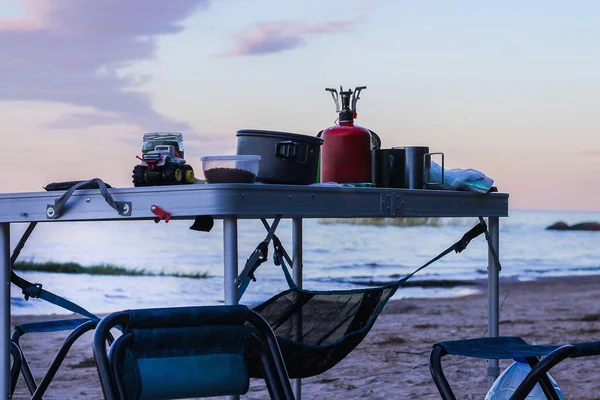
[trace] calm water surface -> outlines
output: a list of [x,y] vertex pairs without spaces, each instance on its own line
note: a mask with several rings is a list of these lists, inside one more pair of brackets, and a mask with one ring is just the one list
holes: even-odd
[[[148,222],[95,222],[39,224],[21,254],[20,260],[67,262],[76,262],[83,265],[111,264],[131,269],[142,269],[155,272],[208,272],[207,279],[76,275],[25,272],[19,273],[27,280],[43,283],[45,288],[70,299],[95,312],[108,312],[125,308],[214,304],[223,300],[223,233],[221,221],[216,221],[211,233],[189,231],[190,221],[171,221],[167,224]],[[327,224],[315,219],[304,220],[304,288],[322,290],[360,287],[354,282],[391,281],[410,272],[452,244],[477,223],[476,219],[443,218],[437,226],[408,227],[356,225],[343,223]],[[503,278],[528,279],[551,276],[598,274],[600,270],[600,232],[564,231],[546,231],[545,227],[559,220],[572,224],[585,221],[600,221],[600,212],[560,211],[512,211],[509,218],[500,218],[500,253]],[[482,235],[473,241],[464,252],[447,256],[416,275],[413,280],[435,280],[450,279],[463,280],[484,279],[487,275],[487,247]],[[243,298],[246,303],[261,302],[287,287],[280,268],[272,264],[272,246],[269,252],[269,261],[263,264],[256,273],[257,281],[252,283]],[[239,220],[239,271],[258,243],[263,240],[266,233],[260,221]],[[31,314],[64,313],[59,309],[40,300],[24,301],[19,289],[13,286],[11,301],[13,314]],[[465,286],[453,288],[408,288],[399,290],[395,297],[436,297],[471,293],[472,289]],[[280,223],[277,234],[291,254],[291,221],[285,220]],[[15,245],[27,226],[16,224],[11,228],[11,246]]]

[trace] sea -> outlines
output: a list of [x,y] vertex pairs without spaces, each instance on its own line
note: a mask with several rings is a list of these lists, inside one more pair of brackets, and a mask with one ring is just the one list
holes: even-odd
[[[206,278],[199,279],[168,276],[121,276],[28,272],[18,272],[22,277],[78,304],[94,313],[103,313],[130,308],[222,304],[224,296],[223,257],[223,223],[218,219],[210,232],[200,232],[189,229],[191,221],[173,220],[167,223],[146,221],[39,223],[20,254],[19,261],[47,262],[73,262],[86,266],[106,264],[158,274],[182,274],[206,273]],[[440,218],[418,226],[360,223],[337,220],[305,219],[303,225],[303,287],[312,290],[334,290],[365,287],[377,283],[392,282],[413,271],[460,239],[465,232],[478,223],[477,218]],[[545,230],[547,226],[559,221],[569,224],[590,221],[600,222],[600,211],[554,211],[510,210],[509,217],[500,218],[500,243],[501,279],[528,280],[550,277],[600,274],[600,231],[565,231]],[[399,289],[394,298],[421,298],[462,296],[474,293],[481,287],[467,282],[487,280],[488,255],[486,242],[482,234],[462,252],[450,254],[416,274],[409,282],[419,284]],[[241,300],[246,304],[258,304],[288,288],[281,268],[273,263],[271,246],[268,260],[260,266]],[[239,271],[255,248],[265,238],[266,232],[260,220],[238,220]],[[19,289],[13,285],[11,293],[11,311],[13,315],[64,314],[69,312],[38,299],[25,300]],[[276,233],[291,255],[291,220],[281,220]],[[27,226],[14,223],[11,227],[11,247],[15,246]],[[446,281],[459,281],[451,286]]]

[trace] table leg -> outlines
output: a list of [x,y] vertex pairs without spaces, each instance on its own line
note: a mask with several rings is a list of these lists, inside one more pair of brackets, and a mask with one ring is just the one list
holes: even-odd
[[0,283],[2,287],[2,298],[4,301],[0,311],[0,348],[3,349],[1,353],[0,368],[1,383],[0,392],[0,399],[8,399],[10,395],[10,310],[10,238],[10,226],[7,222],[0,224]]
[[296,284],[300,288],[302,288],[302,284],[303,250],[303,222],[302,218],[293,218],[292,223],[292,244],[293,250],[293,278]]
[[[234,283],[238,275],[238,234],[237,217],[233,216],[228,216],[223,219],[224,260],[224,299],[226,305],[233,305],[238,304],[238,300],[237,285]],[[229,400],[239,400],[239,396],[235,395],[233,396],[225,396]]]
[[234,305],[238,304],[238,300],[237,285],[234,283],[238,275],[238,234],[237,217],[224,217],[223,224],[224,252],[224,299],[226,305]]
[[[302,218],[297,217],[292,219],[292,225],[293,269],[293,278],[296,284],[300,288],[302,288],[302,277],[303,257],[302,250],[303,223]],[[297,400],[301,400],[301,379],[293,379],[293,385],[294,395]],[[301,335],[302,321],[300,322],[298,335]]]
[[[492,337],[499,336],[499,266],[494,257],[493,253],[488,248],[488,336]],[[488,217],[488,223],[492,245],[499,258],[499,217]],[[490,388],[499,375],[499,364],[498,360],[488,360],[487,374]]]

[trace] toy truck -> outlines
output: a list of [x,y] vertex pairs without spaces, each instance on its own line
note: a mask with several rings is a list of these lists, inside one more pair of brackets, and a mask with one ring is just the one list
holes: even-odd
[[183,135],[181,133],[169,132],[144,133],[143,139],[142,156],[135,156],[142,162],[134,167],[132,178],[135,187],[175,184],[190,184],[194,183],[195,177],[193,169],[186,161],[184,157]]

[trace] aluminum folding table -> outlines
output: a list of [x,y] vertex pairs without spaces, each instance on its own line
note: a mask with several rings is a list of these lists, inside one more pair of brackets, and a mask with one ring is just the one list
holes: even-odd
[[[55,213],[54,203],[64,192],[0,193],[0,279],[3,284],[0,295],[3,301],[0,311],[0,398],[8,398],[10,369],[10,224],[17,223],[72,221],[115,221],[156,219],[156,207],[168,213],[171,219],[193,219],[197,216],[209,216],[223,220],[224,260],[224,282],[225,304],[237,304],[238,250],[238,219],[255,219],[280,217],[292,220],[293,277],[298,285],[302,286],[302,219],[307,218],[328,218],[445,217],[487,217],[492,242],[497,254],[499,247],[499,217],[508,217],[508,193],[479,194],[459,191],[393,189],[389,188],[359,188],[336,185],[312,185],[308,186],[248,184],[198,184],[188,185],[108,189],[110,195],[120,209],[112,208],[99,190],[76,190],[65,204],[60,215]],[[499,336],[499,271],[490,250],[488,260],[488,336]],[[499,373],[497,361],[491,359],[488,363],[488,374],[492,382]],[[296,384],[296,394],[301,393],[299,380]]]

